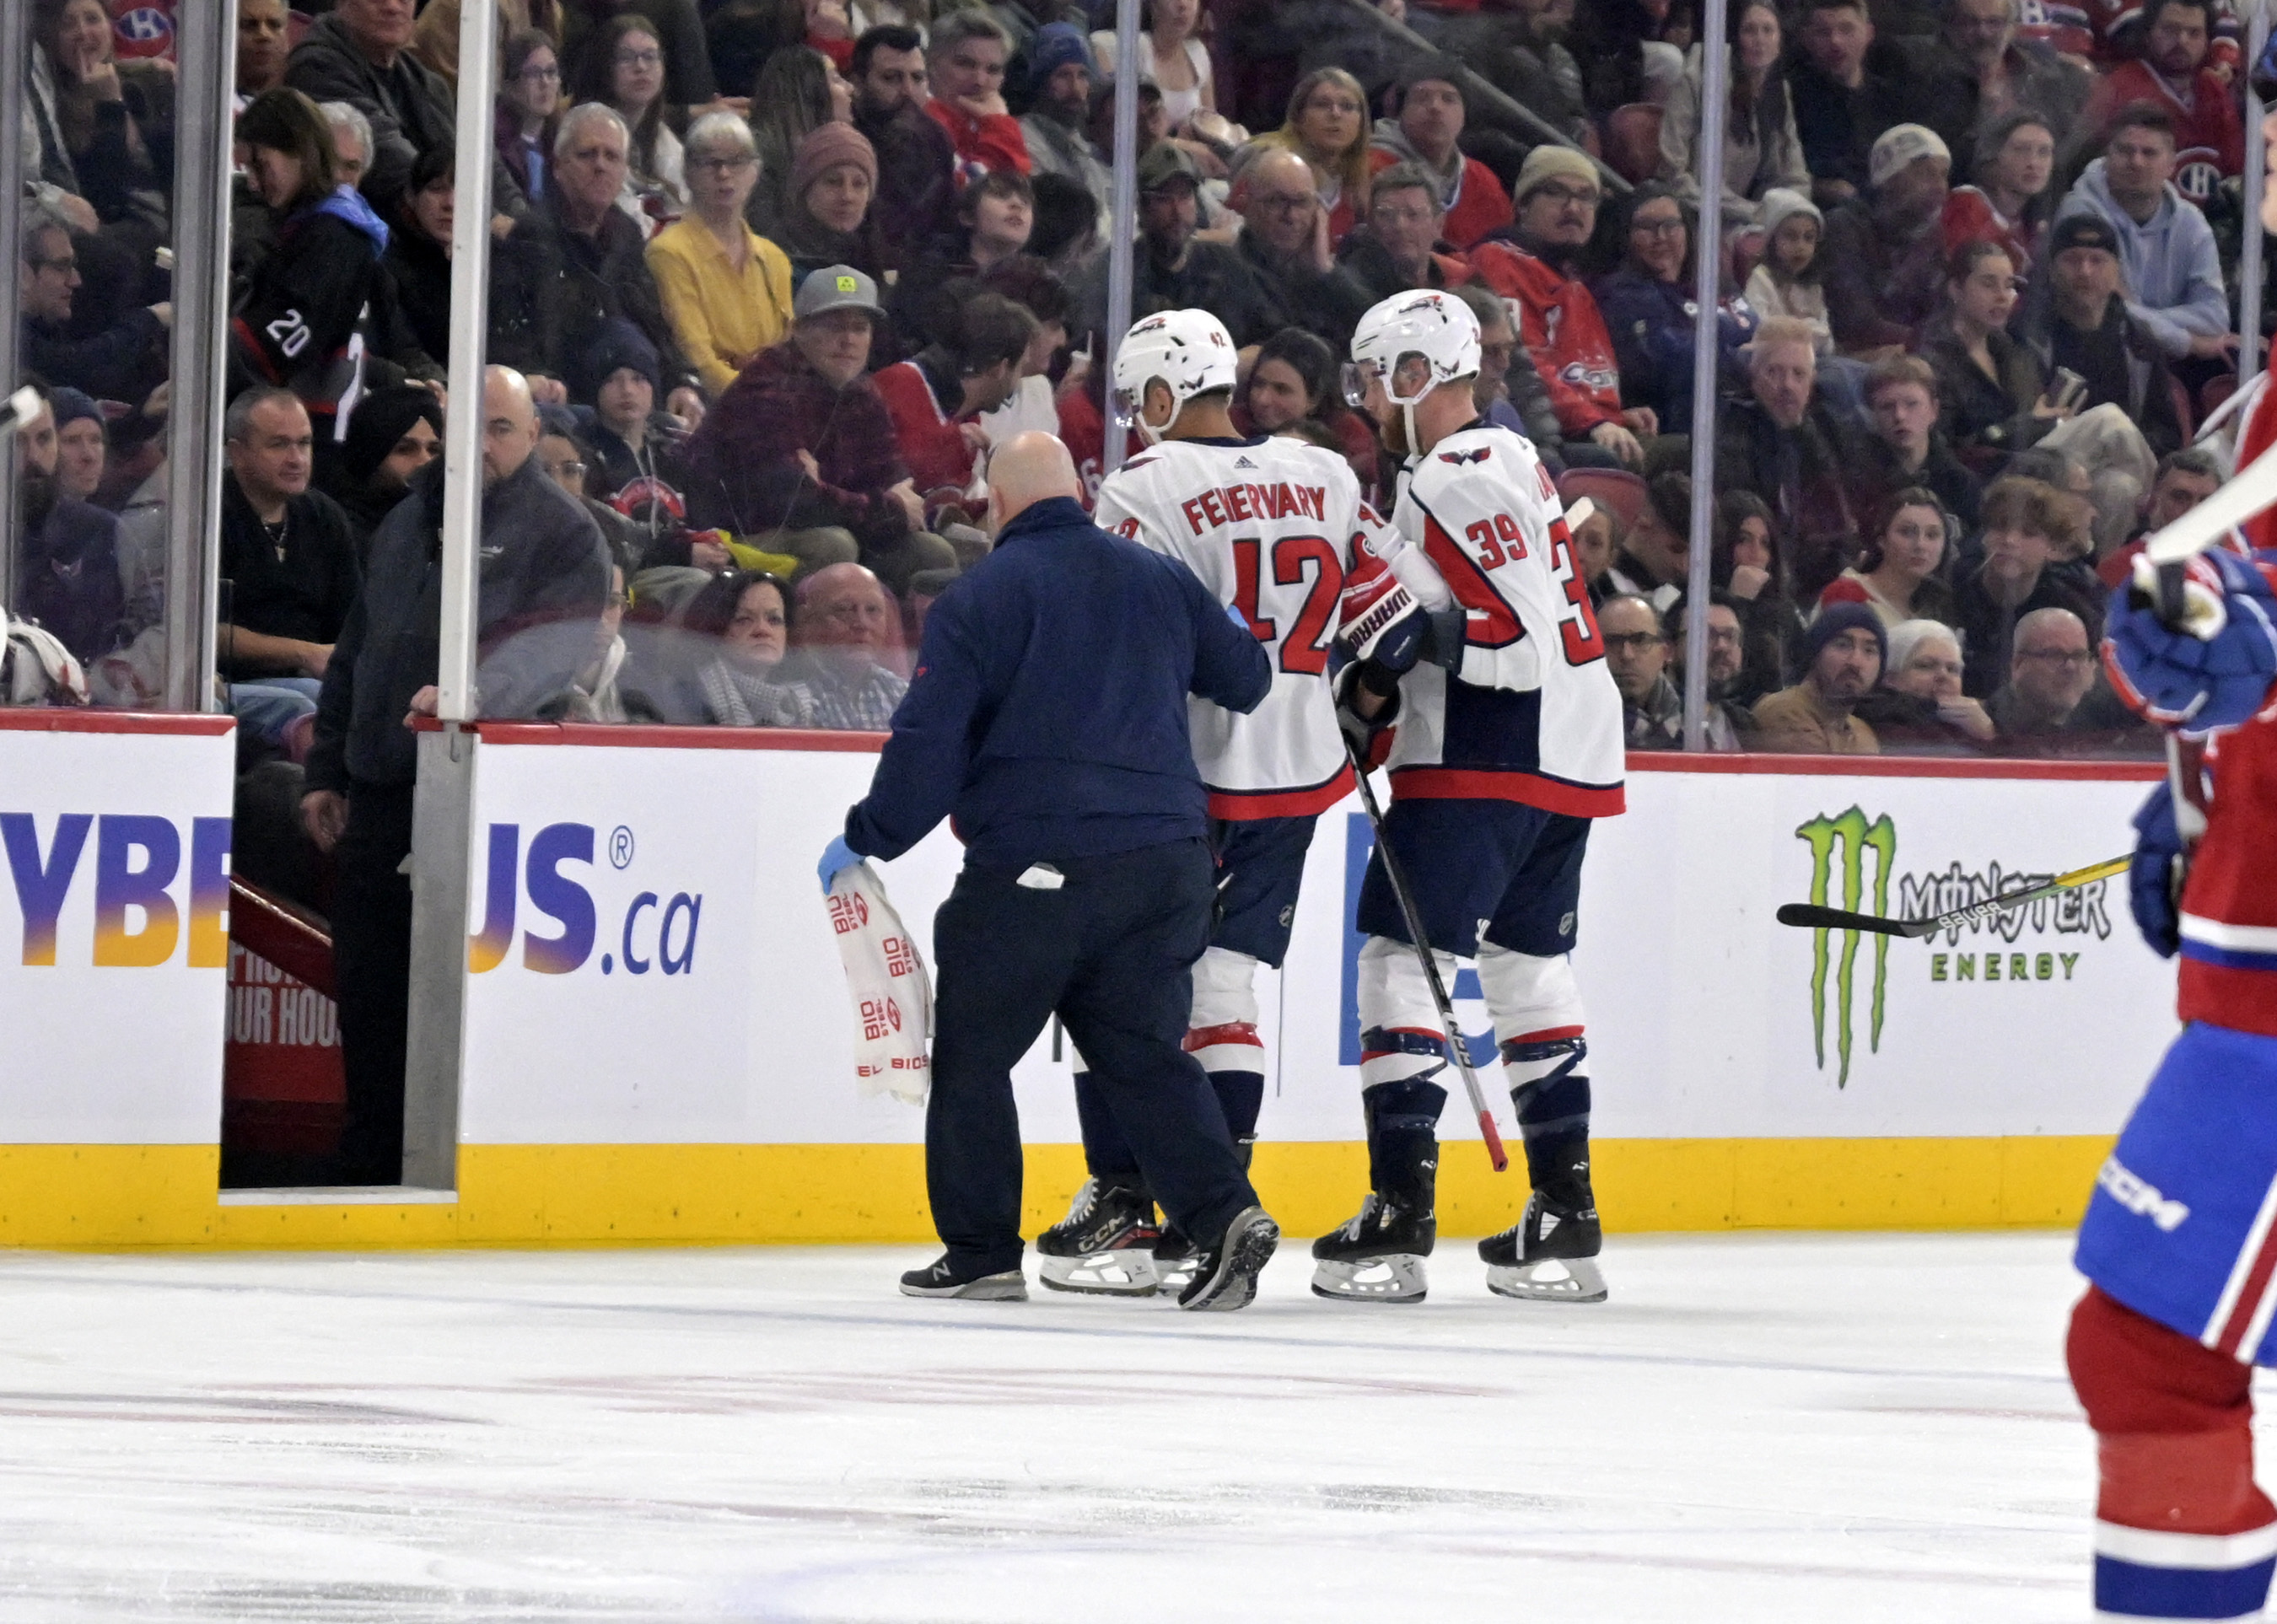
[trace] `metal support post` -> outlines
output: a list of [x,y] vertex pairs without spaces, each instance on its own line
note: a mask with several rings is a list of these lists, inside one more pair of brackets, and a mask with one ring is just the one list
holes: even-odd
[[1701,205],[1693,248],[1696,263],[1694,359],[1691,457],[1692,498],[1685,634],[1684,749],[1695,752],[1705,748],[1707,617],[1716,496],[1714,486],[1716,407],[1719,384],[1719,321],[1724,153],[1730,70],[1726,34],[1727,0],[1705,0],[1702,27],[1702,63],[1699,153]]

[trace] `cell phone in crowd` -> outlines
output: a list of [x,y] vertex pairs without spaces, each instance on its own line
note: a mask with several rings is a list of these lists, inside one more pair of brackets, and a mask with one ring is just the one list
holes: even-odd
[[2068,368],[2058,368],[2052,380],[2047,391],[2050,404],[2060,410],[2066,409],[2076,410],[2083,405],[2088,392],[2088,384],[2083,376]]

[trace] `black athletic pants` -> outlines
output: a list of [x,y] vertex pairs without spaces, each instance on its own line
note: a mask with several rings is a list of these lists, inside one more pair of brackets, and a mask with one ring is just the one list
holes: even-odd
[[393,1185],[401,1183],[412,910],[410,879],[399,869],[411,849],[414,786],[356,783],[350,789],[347,824],[335,851],[336,877],[331,924],[347,1110],[336,1177],[344,1184]]
[[1124,1132],[1157,1201],[1185,1234],[1215,1247],[1235,1216],[1255,1201],[1204,1071],[1182,1048],[1191,1007],[1190,972],[1211,934],[1214,867],[1207,844],[1198,838],[1099,858],[1059,861],[1065,884],[1055,891],[1017,885],[1016,872],[966,866],[936,918],[934,943],[939,975],[932,1091],[925,1126],[928,1190],[937,1230],[959,1270],[991,1273],[1019,1267],[1023,1162],[1010,1072],[1056,1011]]

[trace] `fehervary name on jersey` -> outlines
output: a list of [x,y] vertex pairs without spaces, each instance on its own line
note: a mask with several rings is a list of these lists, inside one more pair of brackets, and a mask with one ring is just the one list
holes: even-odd
[[1298,517],[1325,520],[1325,492],[1323,488],[1296,486],[1283,482],[1272,485],[1243,484],[1205,491],[1184,503],[1181,509],[1196,535],[1228,523]]

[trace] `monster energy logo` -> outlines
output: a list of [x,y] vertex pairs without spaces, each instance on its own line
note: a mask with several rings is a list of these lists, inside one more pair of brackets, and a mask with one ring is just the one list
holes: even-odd
[[[1862,808],[1854,806],[1837,817],[1817,816],[1794,831],[1810,848],[1814,863],[1809,900],[1820,907],[1835,906],[1848,911],[1886,914],[1897,839],[1894,823],[1885,813],[1870,824]],[[1845,930],[1835,973],[1835,1038],[1839,1060],[1838,1088],[1846,1087],[1853,1051],[1854,975],[1862,933]],[[1821,1070],[1825,1066],[1828,1018],[1827,982],[1832,956],[1830,930],[1814,930],[1814,961],[1811,991],[1816,1061]],[[1869,1049],[1877,1053],[1885,1015],[1888,936],[1875,935]],[[1870,849],[1877,857],[1870,907],[1865,904],[1864,857]],[[1839,867],[1841,891],[1839,901],[1829,893]]]

